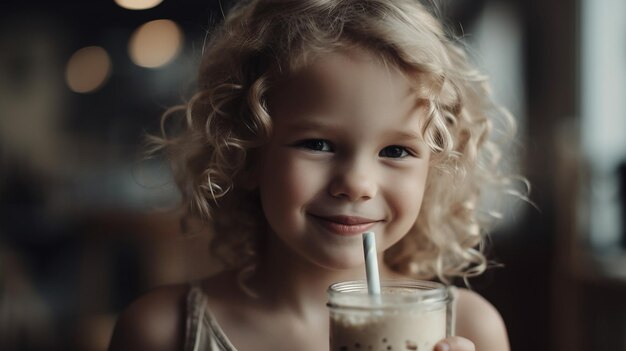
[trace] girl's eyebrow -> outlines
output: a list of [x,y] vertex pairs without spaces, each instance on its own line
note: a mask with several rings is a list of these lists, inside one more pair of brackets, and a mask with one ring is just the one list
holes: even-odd
[[406,140],[406,139],[413,140],[417,139],[418,140],[422,140],[423,136],[419,133],[414,132],[409,130],[395,130],[388,133],[392,136],[399,139]]
[[419,132],[413,130],[409,128],[405,129],[399,130],[390,130],[385,133],[385,140],[391,140],[398,143],[424,143],[424,136]]
[[287,125],[288,129],[294,131],[300,131],[321,130],[327,130],[337,128],[332,123],[315,120],[303,120],[305,121],[299,120],[301,121],[293,121]]
[[[293,121],[286,126],[291,131],[300,131],[304,132],[309,131],[316,131],[333,130],[339,128],[331,122],[322,121],[316,120],[306,120],[302,121]],[[418,132],[413,131],[409,129],[394,129],[386,132],[385,134],[395,139],[408,140],[423,140],[423,136]]]

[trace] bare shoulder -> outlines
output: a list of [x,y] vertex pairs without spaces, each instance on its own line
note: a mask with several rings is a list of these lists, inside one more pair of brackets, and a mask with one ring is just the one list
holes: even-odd
[[472,341],[476,346],[476,350],[481,351],[506,351],[510,349],[506,328],[501,316],[494,306],[480,295],[472,291],[465,289],[459,289],[457,307],[456,334]]
[[109,351],[124,350],[153,350],[158,351],[181,350],[184,341],[185,325],[186,296],[188,289],[188,285],[177,285],[157,288],[141,296],[127,307],[119,317],[109,347]]

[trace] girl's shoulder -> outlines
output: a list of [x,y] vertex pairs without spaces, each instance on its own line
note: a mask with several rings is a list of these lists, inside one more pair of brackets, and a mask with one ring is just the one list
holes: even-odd
[[110,351],[119,350],[141,349],[160,350],[179,350],[184,341],[185,327],[186,296],[190,286],[184,284],[180,284],[156,288],[144,294],[130,304],[118,318],[109,348]]
[[494,306],[488,301],[477,293],[473,291],[465,289],[458,289],[458,293],[456,313],[456,335],[470,339],[476,344],[476,350],[509,350],[509,343],[506,328],[503,320],[500,314]]
[[[187,300],[191,285],[187,283],[157,287],[144,294],[134,301],[122,312],[117,321],[110,344],[109,351],[138,349],[161,350],[181,350],[186,334],[187,312]],[[219,274],[197,282],[209,301],[220,298],[217,296],[227,296],[230,289],[230,281],[229,274]]]

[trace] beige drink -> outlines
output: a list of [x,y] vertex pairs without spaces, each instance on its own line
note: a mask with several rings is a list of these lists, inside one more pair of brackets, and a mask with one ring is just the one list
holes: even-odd
[[430,282],[405,280],[401,281],[382,281],[380,298],[368,297],[366,282],[345,282],[332,285],[329,289],[330,333],[330,351],[371,350],[375,351],[402,350],[432,350],[435,344],[449,334],[448,310],[449,300],[448,291],[443,285]]

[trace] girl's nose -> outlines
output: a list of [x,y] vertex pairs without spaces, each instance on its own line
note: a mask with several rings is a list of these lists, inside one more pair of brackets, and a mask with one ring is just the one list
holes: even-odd
[[369,200],[376,196],[378,188],[373,170],[362,164],[355,162],[351,165],[346,167],[337,167],[336,172],[331,181],[329,187],[329,192],[333,197],[344,198],[352,201]]

